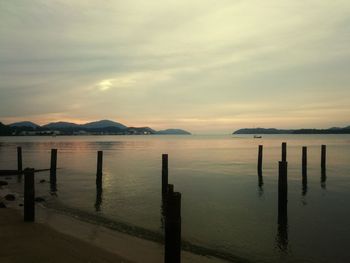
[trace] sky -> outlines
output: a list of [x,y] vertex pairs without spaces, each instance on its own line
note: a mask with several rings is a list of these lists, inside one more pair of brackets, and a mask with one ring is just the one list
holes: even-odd
[[293,1],[287,0],[131,0],[50,0],[0,0],[0,121],[6,124],[17,121],[30,120],[40,124],[61,120],[82,123],[102,119],[111,119],[129,126],[149,126],[155,129],[180,128],[196,133],[229,133],[242,127],[321,128],[350,125],[350,0],[316,0]]

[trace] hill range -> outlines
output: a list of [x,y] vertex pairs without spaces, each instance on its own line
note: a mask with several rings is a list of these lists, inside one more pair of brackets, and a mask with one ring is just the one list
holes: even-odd
[[349,126],[341,128],[339,127],[334,127],[327,129],[286,129],[266,128],[245,128],[234,131],[233,134],[350,134],[350,126]]
[[0,122],[0,135],[48,135],[52,134],[61,135],[90,135],[88,134],[97,135],[150,135],[154,134],[165,135],[190,135],[190,132],[180,129],[169,129],[157,131],[149,127],[128,127],[121,123],[109,120],[101,120],[83,124],[79,124],[68,122],[58,121],[60,122],[52,122],[41,126],[35,123],[28,121],[18,122],[7,125]]

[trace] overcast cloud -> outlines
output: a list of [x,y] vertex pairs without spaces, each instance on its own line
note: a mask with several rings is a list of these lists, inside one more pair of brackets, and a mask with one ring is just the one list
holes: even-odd
[[182,128],[195,132],[231,132],[236,128],[257,126],[286,128],[344,126],[350,125],[350,48],[350,0],[335,1],[246,0],[242,1],[226,0],[147,1],[141,0],[118,1],[78,0],[73,1],[21,0],[0,0],[0,121],[7,123],[23,120],[32,120],[41,124],[51,121],[61,120],[81,122],[103,119],[112,119],[129,125],[148,126],[157,129],[169,127]]

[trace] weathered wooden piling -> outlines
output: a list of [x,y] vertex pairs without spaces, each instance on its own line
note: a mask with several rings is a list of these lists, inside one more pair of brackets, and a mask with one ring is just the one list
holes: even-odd
[[279,167],[278,188],[278,202],[279,212],[284,211],[282,210],[287,209],[287,189],[288,191],[287,182],[287,172],[288,168],[287,157],[287,143],[283,141],[282,146],[282,150],[281,159],[282,159],[279,163]]
[[162,195],[165,195],[167,191],[168,183],[168,154],[162,154]]
[[278,203],[279,211],[287,209],[287,203],[288,199],[287,198],[288,194],[287,175],[287,171],[288,163],[286,162],[281,161],[280,163],[279,161],[279,169],[278,188]]
[[52,192],[55,192],[57,190],[56,186],[57,181],[56,177],[57,173],[57,149],[51,149],[51,154],[50,171],[50,187]]
[[307,191],[307,148],[308,147],[304,146],[302,148],[302,194],[305,195],[306,195]]
[[17,170],[20,172],[22,172],[22,149],[21,147],[17,147]]
[[326,145],[322,145],[321,148],[321,167],[322,171],[325,171],[326,169]]
[[21,147],[17,147],[17,169],[18,173],[17,178],[18,182],[21,182],[22,178],[22,149]]
[[166,200],[167,206],[165,220],[165,252],[164,263],[181,263],[181,194],[178,192],[170,192],[166,194]]
[[257,167],[259,175],[260,174],[262,174],[262,170],[263,154],[263,145],[259,145],[258,150],[258,167]]
[[307,147],[305,146],[303,147],[302,148],[302,177],[304,181],[304,177],[306,180],[307,174]]
[[167,193],[172,194],[174,191],[174,185],[172,184],[168,184],[167,187]]
[[287,144],[288,143],[284,142],[282,144],[282,152],[281,161],[283,162],[287,162]]
[[164,222],[167,212],[168,207],[167,203],[167,199],[166,196],[169,195],[173,194],[174,192],[174,185],[172,184],[168,184],[167,186],[167,190],[166,194],[162,196],[162,217],[163,219],[162,224],[163,224],[162,228],[164,228]]
[[29,222],[33,222],[35,219],[35,204],[34,200],[35,198],[34,177],[34,169],[32,169],[28,168],[24,170],[24,217],[24,221]]
[[174,190],[174,185],[170,184],[168,184],[166,194],[162,195],[161,212],[161,229],[164,229],[165,225],[164,227],[166,214],[167,204],[167,200],[166,195],[169,194],[173,194]]
[[98,187],[102,187],[102,179],[103,171],[102,173],[103,167],[103,151],[98,151],[97,156],[97,165],[96,182],[96,186]]

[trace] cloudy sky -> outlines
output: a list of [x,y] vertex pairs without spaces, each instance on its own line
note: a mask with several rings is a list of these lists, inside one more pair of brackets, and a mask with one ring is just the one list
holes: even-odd
[[122,0],[29,0],[0,0],[0,121],[7,123],[24,120],[31,120],[41,124],[58,120],[83,122],[101,119],[112,119],[128,125],[149,126],[156,129],[167,128],[181,128],[200,133],[228,133],[240,127],[271,127],[288,128],[342,126],[350,125],[350,0],[320,0],[291,1],[287,0]]

